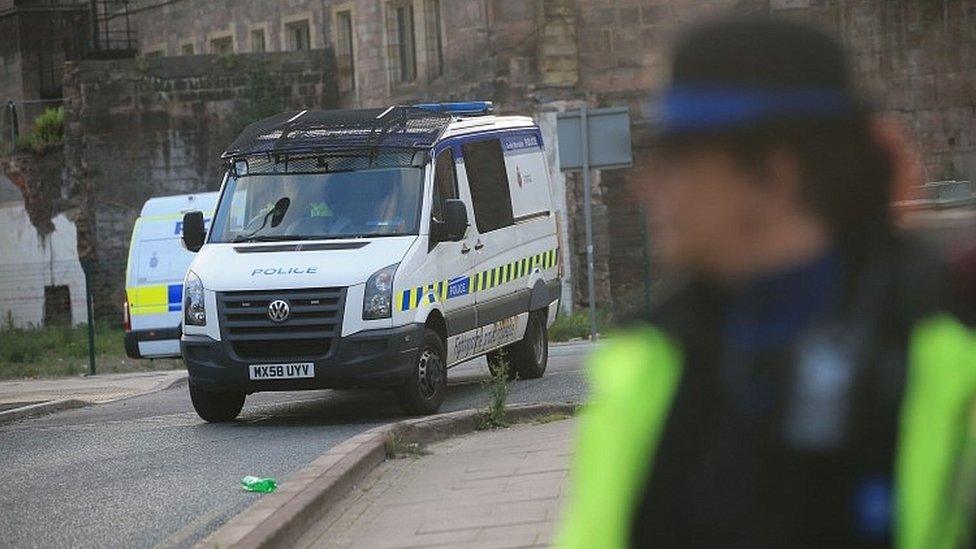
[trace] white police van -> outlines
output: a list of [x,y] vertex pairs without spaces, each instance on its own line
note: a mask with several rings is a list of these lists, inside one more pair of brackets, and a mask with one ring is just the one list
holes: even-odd
[[494,369],[504,356],[512,376],[535,378],[544,374],[548,358],[547,331],[557,313],[560,270],[556,227],[540,130],[528,116],[492,116],[490,102],[473,102],[355,110],[289,112],[254,123],[223,154],[228,166],[213,222],[207,231],[201,212],[188,213],[184,219],[183,245],[197,254],[185,279],[182,351],[189,373],[189,388],[195,410],[206,421],[230,421],[238,415],[247,394],[260,391],[371,387],[394,389],[403,410],[416,415],[436,412],[445,396],[447,368],[486,353]]
[[124,304],[125,349],[129,358],[156,358],[179,357],[182,318],[182,299],[183,281],[194,255],[183,248],[180,241],[184,213],[201,210],[209,221],[216,204],[218,192],[149,198],[145,203],[134,225],[130,242],[126,273],[126,296]]

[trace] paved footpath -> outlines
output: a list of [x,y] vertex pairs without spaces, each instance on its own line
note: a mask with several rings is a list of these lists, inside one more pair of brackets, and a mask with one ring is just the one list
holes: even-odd
[[42,402],[75,399],[90,404],[97,404],[161,390],[183,381],[186,376],[186,370],[166,370],[120,374],[102,374],[94,376],[79,376],[44,379],[32,379],[5,381],[0,382],[0,410]]
[[571,419],[542,424],[523,424],[504,429],[474,433],[430,446],[430,455],[389,460],[383,463],[300,540],[297,547],[358,547],[391,548],[443,546],[486,547],[542,547],[551,545],[563,503],[576,421]]

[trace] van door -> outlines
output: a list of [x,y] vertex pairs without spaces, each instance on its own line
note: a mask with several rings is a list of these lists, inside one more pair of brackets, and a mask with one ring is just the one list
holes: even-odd
[[[456,242],[431,240],[429,251],[429,264],[436,266],[439,280],[434,290],[443,305],[448,334],[448,362],[452,364],[457,353],[451,337],[476,328],[476,313],[473,293],[470,284],[475,259],[473,252],[473,231],[470,227],[463,240]],[[470,198],[466,185],[459,183],[458,172],[453,147],[448,147],[436,153],[434,174],[433,197],[431,204],[431,225],[440,220],[444,200],[461,198],[466,205],[470,205]],[[469,220],[474,218],[469,206],[468,211]]]
[[529,293],[524,284],[527,264],[522,259],[516,232],[511,193],[502,142],[498,137],[468,142],[462,145],[465,173],[470,191],[474,215],[473,219],[475,264],[472,278],[479,325],[485,329],[479,338],[481,343],[476,352],[484,352],[521,338],[526,315],[516,319],[518,315],[528,311]]

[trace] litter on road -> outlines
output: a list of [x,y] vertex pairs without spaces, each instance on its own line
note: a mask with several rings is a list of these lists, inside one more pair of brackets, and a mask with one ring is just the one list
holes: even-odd
[[254,476],[246,476],[241,479],[241,486],[246,491],[252,492],[269,493],[274,491],[277,487],[277,481],[273,478],[262,478]]

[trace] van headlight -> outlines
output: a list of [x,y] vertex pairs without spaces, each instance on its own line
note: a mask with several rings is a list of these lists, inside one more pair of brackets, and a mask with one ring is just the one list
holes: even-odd
[[364,297],[363,314],[363,320],[370,320],[390,318],[392,314],[392,296],[394,275],[399,263],[381,269],[370,276],[366,284]]
[[188,271],[184,282],[183,296],[184,324],[196,326],[206,326],[206,315],[203,284],[198,275],[191,271]]

